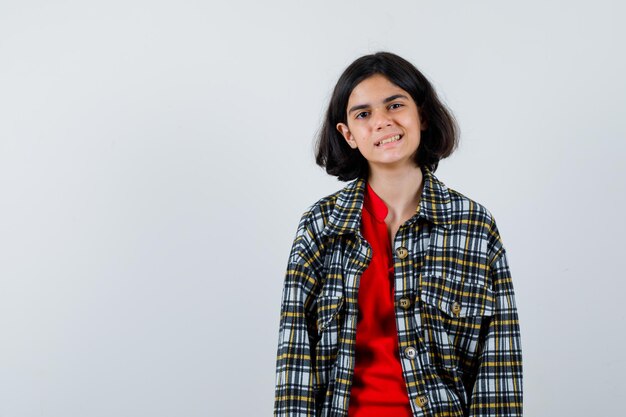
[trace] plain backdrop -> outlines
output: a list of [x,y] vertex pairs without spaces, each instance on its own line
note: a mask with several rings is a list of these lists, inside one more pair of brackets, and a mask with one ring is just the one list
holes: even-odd
[[520,315],[523,347],[525,416],[623,416],[625,326],[624,239],[626,107],[625,6],[619,1],[393,1],[118,1],[0,1],[0,417],[263,416],[272,414],[281,291],[289,252],[300,216],[309,205],[345,186],[314,164],[313,142],[335,82],[345,67],[359,56],[385,49],[403,56],[423,71],[460,122],[462,144],[453,156],[441,162],[436,174],[446,185],[485,205],[494,215],[507,250]]

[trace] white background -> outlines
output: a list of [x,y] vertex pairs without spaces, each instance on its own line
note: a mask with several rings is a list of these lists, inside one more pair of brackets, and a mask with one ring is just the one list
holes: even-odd
[[619,1],[432,2],[416,1],[244,1],[0,1],[0,417],[199,416],[263,416],[272,414],[281,289],[288,255],[300,215],[312,202],[345,186],[314,164],[313,141],[332,89],[343,69],[360,55],[386,50],[399,54],[422,70],[458,119],[462,132],[460,149],[435,172],[445,184],[485,205],[494,214],[508,253],[522,328],[525,416],[623,416],[625,323],[624,239],[626,107],[625,6]]

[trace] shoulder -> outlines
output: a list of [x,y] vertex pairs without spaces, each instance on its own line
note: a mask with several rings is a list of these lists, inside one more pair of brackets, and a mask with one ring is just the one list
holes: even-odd
[[322,197],[306,207],[300,218],[299,228],[306,229],[313,235],[321,235],[327,224],[336,206],[341,193],[345,190],[345,187],[332,193]]
[[446,186],[450,197],[452,222],[466,222],[468,221],[484,223],[485,226],[490,227],[496,222],[492,213],[483,203],[471,198],[455,189]]
[[441,224],[447,229],[453,233],[458,232],[467,233],[467,227],[471,225],[472,229],[473,235],[480,234],[481,230],[481,226],[489,226],[493,221],[493,214],[481,203],[445,183],[427,167],[425,167],[424,174],[425,182],[422,205],[425,209],[425,216],[431,218],[433,222]]
[[462,234],[479,238],[484,242],[484,247],[490,258],[499,257],[505,250],[499,230],[493,213],[482,203],[458,191],[448,187],[451,203],[451,216],[454,230],[460,231]]
[[301,214],[290,258],[290,262],[302,262],[303,258],[312,261],[312,258],[317,258],[324,246],[324,231],[330,220],[337,205],[338,200],[342,192],[346,190],[349,185],[346,186],[330,194],[323,196],[307,206]]

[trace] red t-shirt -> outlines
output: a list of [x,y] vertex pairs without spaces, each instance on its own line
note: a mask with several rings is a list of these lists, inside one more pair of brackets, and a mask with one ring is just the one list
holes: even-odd
[[370,264],[361,276],[358,293],[359,312],[356,336],[356,358],[353,382],[351,390],[348,417],[379,417],[384,416],[413,417],[402,371],[398,348],[398,339],[395,318],[393,274],[393,258],[386,224],[384,220],[387,216],[388,209],[385,203],[367,183],[362,213],[361,232],[372,248],[372,258]]

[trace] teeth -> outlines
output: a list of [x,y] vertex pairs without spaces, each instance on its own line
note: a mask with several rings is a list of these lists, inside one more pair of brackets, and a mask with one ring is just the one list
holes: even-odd
[[400,135],[397,135],[390,138],[384,140],[380,142],[379,142],[378,146],[391,142],[396,141],[400,139]]

